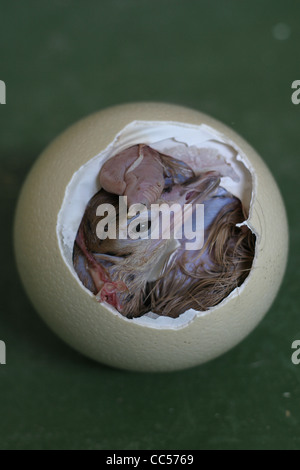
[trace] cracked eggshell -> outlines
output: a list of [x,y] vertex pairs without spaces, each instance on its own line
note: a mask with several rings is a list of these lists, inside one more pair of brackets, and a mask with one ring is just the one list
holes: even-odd
[[[278,291],[285,270],[288,245],[288,233],[286,215],[280,192],[268,168],[252,147],[230,128],[200,112],[178,106],[159,103],[135,103],[109,108],[83,119],[68,129],[48,146],[33,167],[21,191],[16,213],[14,235],[17,264],[25,288],[37,311],[52,330],[72,347],[91,358],[114,367],[142,371],[162,371],[183,369],[201,364],[226,352],[250,333],[269,309]],[[96,303],[95,298],[78,282],[63,257],[57,233],[58,215],[63,203],[67,187],[76,171],[106,148],[123,128],[136,120],[173,122],[208,126],[214,129],[237,147],[252,174],[252,199],[247,224],[256,234],[256,253],[251,272],[243,285],[231,293],[223,302],[207,311],[190,316],[186,322],[160,323],[129,320],[114,312],[109,305]]]

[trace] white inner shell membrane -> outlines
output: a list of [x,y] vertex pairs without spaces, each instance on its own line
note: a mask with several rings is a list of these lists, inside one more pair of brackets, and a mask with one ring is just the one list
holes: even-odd
[[[73,176],[66,189],[63,203],[58,215],[57,224],[57,233],[58,241],[64,261],[82,289],[96,301],[95,296],[83,286],[73,266],[72,257],[75,238],[89,200],[100,190],[99,173],[102,166],[107,160],[125,149],[137,144],[146,144],[162,153],[184,161],[198,174],[205,171],[216,170],[221,173],[221,186],[240,199],[248,215],[250,216],[255,189],[255,172],[246,156],[236,144],[215,129],[203,124],[199,126],[174,122],[154,121],[133,121],[121,130],[106,148],[78,169]],[[105,303],[106,308],[124,320],[153,328],[175,329],[184,327],[192,321],[195,316],[206,315],[219,306],[212,307],[204,312],[190,309],[175,319],[150,312],[141,317],[129,320],[120,314],[114,307]],[[222,301],[222,304],[240,293],[248,279],[241,286],[233,290],[229,296]],[[246,225],[251,229],[246,219],[241,225]]]

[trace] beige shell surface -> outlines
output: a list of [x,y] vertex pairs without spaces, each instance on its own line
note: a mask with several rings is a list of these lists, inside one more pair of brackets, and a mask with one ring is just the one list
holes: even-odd
[[[44,151],[32,169],[22,189],[17,209],[15,223],[15,249],[18,268],[25,288],[36,309],[45,321],[60,337],[77,350],[94,359],[115,367],[143,371],[161,371],[182,369],[203,363],[218,356],[233,347],[252,331],[268,310],[278,291],[285,270],[288,246],[288,233],[285,209],[277,186],[270,172],[260,157],[239,135],[221,123],[197,111],[173,105],[158,103],[136,103],[109,108],[83,119],[65,131]],[[250,214],[249,224],[257,235],[256,254],[252,270],[243,287],[216,307],[198,316],[185,326],[177,329],[153,328],[141,325],[114,314],[105,305],[97,303],[79,284],[70,271],[63,258],[59,247],[56,229],[58,214],[62,205],[67,185],[76,171],[108,145],[125,126],[134,120],[153,121],[173,121],[199,125],[203,123],[216,129],[237,144],[247,157],[255,173],[255,195]]]

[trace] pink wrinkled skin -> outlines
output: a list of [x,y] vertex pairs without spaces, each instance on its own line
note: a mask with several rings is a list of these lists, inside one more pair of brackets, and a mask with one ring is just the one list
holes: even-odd
[[[161,194],[164,188],[164,170],[158,152],[146,145],[140,144],[131,147],[121,152],[108,160],[103,166],[100,172],[99,178],[101,187],[108,192],[119,195],[127,196],[127,202],[129,206],[136,203],[141,203],[148,206],[157,201]],[[137,166],[130,170],[136,161]]]

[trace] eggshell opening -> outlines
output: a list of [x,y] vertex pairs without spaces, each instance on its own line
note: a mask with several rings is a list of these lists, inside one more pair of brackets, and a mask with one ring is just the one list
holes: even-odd
[[[89,296],[94,297],[92,293],[83,286],[74,268],[72,259],[73,253],[74,241],[87,204],[92,197],[101,189],[98,176],[102,165],[109,159],[123,150],[137,144],[142,143],[148,145],[163,154],[171,156],[185,162],[197,173],[213,170],[219,171],[222,176],[220,185],[241,200],[246,213],[251,214],[251,207],[255,197],[254,187],[255,173],[249,161],[238,146],[215,129],[205,124],[199,126],[168,121],[132,121],[121,130],[107,147],[101,151],[78,169],[74,174],[66,188],[63,202],[57,218],[57,234],[59,246],[64,260],[68,268],[80,286]],[[122,320],[153,328],[178,329],[187,325],[197,316],[208,315],[216,306],[204,311],[188,310],[176,318],[158,315],[153,312],[149,312],[140,317],[128,320],[109,304],[105,303],[105,307],[113,314],[119,316]],[[228,298],[234,297],[240,293],[247,279],[242,285],[234,290],[221,303],[226,302]],[[238,225],[247,225],[255,233],[248,219]]]

